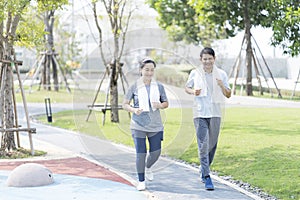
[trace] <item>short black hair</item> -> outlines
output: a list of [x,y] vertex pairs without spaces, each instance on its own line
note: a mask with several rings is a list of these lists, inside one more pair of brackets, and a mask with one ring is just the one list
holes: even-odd
[[205,47],[200,53],[200,58],[202,58],[203,54],[208,54],[213,56],[214,57],[215,57],[215,53],[213,49],[209,47]]

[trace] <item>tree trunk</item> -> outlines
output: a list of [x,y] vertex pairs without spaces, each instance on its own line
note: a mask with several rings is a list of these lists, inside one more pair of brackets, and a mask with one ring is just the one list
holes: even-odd
[[246,52],[246,67],[247,71],[246,88],[247,96],[253,96],[252,79],[252,53],[251,40],[251,36],[250,29],[249,29],[247,30],[246,31],[246,39],[247,43]]
[[45,29],[48,33],[45,37],[45,38],[47,42],[47,53],[45,56],[46,61],[45,64],[45,70],[43,71],[44,75],[42,76],[46,79],[42,83],[47,85],[43,88],[49,91],[51,90],[51,71],[52,73],[53,82],[54,86],[54,90],[57,91],[59,90],[58,76],[58,72],[56,64],[54,60],[54,54],[55,54],[53,30],[54,26],[54,10],[50,11],[46,11],[44,15],[44,19]]
[[50,55],[46,55],[45,69],[46,75],[45,74],[46,78],[46,86],[45,88],[49,91],[51,91],[51,72],[50,74],[51,68],[51,57]]
[[[119,40],[120,34],[118,33],[119,29],[118,20],[118,8],[114,7],[111,25],[114,36],[114,54],[112,66],[111,71],[112,75],[111,76],[110,90],[111,106],[112,107],[111,114],[111,122],[119,123],[118,102],[118,85],[119,69],[120,65],[119,54]],[[113,1],[112,3],[114,4],[117,2]]]
[[[3,80],[3,84],[1,90],[2,91],[4,96],[3,99],[3,106],[1,109],[1,114],[2,122],[1,126],[5,129],[12,128],[14,127],[14,115],[12,98],[13,94],[12,93],[13,79],[13,75],[12,68],[10,64],[11,63],[2,63],[2,66],[4,69],[3,77],[1,77]],[[10,151],[16,149],[16,147],[14,137],[14,133],[12,132],[5,132],[2,134],[1,143],[1,149],[5,151]],[[11,60],[10,57],[12,56],[7,56],[6,55],[5,60]]]
[[52,67],[53,79],[54,89],[55,91],[59,91],[59,87],[58,76],[57,67],[56,63],[54,59],[54,56],[51,57]]
[[[3,116],[4,100],[4,87],[2,87],[4,84],[4,74],[5,76],[4,70],[5,68],[1,65],[0,64],[1,68],[1,71],[0,76],[1,80],[0,81],[0,126],[4,125],[3,124],[3,118],[4,120]],[[0,59],[2,59],[1,55],[0,54]]]
[[253,96],[252,79],[252,52],[251,35],[251,31],[250,33],[251,27],[251,23],[248,10],[248,6],[249,2],[248,0],[245,0],[243,1],[244,5],[244,12],[245,30],[245,37],[247,46],[246,49],[246,63],[247,73],[246,86],[246,90],[247,96]]
[[42,65],[43,65],[41,79],[41,80],[40,84],[43,86],[44,90],[48,89],[46,88],[47,82],[47,71],[46,73],[47,69],[46,66],[47,60],[47,56],[45,55]]
[[[23,10],[31,1],[21,1],[20,5],[16,5],[16,9],[14,13],[10,10],[14,8],[3,9],[1,17],[2,16],[0,24],[0,37],[1,35],[0,44],[0,58],[1,62],[0,64],[1,70],[1,74],[0,82],[1,80],[0,89],[1,94],[0,111],[1,122],[0,126],[4,129],[10,129],[15,127],[17,119],[15,119],[16,114],[14,92],[13,85],[14,83],[13,78],[12,63],[15,59],[15,55],[13,46],[16,39],[16,32],[21,16]],[[14,136],[14,132],[3,131],[1,139],[1,151],[10,151],[16,149],[15,141]],[[5,22],[5,27],[3,26]],[[4,28],[6,29],[4,32]]]
[[118,78],[119,74],[118,71],[120,63],[116,62],[116,61],[111,64],[111,74],[112,72],[110,83],[110,102],[112,110],[111,111],[111,122],[119,123],[118,103]]

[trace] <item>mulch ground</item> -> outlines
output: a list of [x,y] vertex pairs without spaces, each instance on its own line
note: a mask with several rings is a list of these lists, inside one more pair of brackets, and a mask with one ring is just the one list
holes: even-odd
[[132,185],[131,183],[117,174],[97,164],[80,157],[74,157],[70,158],[58,159],[49,160],[45,160],[23,161],[0,161],[0,170],[12,170],[18,166],[22,164],[29,163],[35,163],[44,165],[47,168],[53,173],[59,174],[72,175],[87,177],[93,178],[97,178],[109,180],[123,183],[128,185]]

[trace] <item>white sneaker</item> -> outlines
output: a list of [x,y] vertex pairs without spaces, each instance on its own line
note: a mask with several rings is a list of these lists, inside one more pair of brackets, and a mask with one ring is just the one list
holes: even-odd
[[140,182],[139,180],[137,187],[136,186],[137,190],[142,191],[146,189],[145,181]]
[[145,175],[147,180],[152,181],[154,178],[153,172],[152,172],[151,168],[146,168]]

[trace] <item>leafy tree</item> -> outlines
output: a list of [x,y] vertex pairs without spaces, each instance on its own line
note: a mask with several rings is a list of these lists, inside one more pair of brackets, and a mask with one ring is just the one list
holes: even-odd
[[[24,0],[22,1],[1,1],[0,4],[1,13],[0,16],[0,55],[1,77],[1,81],[0,85],[1,91],[0,105],[1,123],[1,128],[8,130],[14,127],[15,113],[13,102],[13,75],[12,68],[16,62],[16,59],[14,51],[14,44],[16,40],[20,39],[17,33],[17,28],[19,23],[21,19],[22,14],[26,11],[26,7],[29,5],[29,1]],[[1,144],[1,152],[14,150],[16,148],[13,131],[2,131]]]
[[212,42],[216,39],[221,39],[226,36],[223,27],[215,24],[206,20],[204,15],[198,14],[193,6],[189,4],[189,0],[184,0],[180,1],[174,0],[148,0],[148,2],[152,8],[156,9],[159,14],[158,21],[160,26],[167,31],[171,39],[175,41],[185,41],[188,43],[193,43],[197,45],[201,44],[204,46],[210,46]]
[[[0,3],[0,61],[1,70],[0,75],[1,79],[0,86],[0,113],[1,131],[2,135],[1,140],[1,147],[0,152],[11,151],[16,149],[14,138],[15,129],[19,129],[14,125],[17,125],[17,110],[15,106],[13,75],[12,68],[20,63],[16,59],[14,48],[16,44],[27,46],[34,46],[42,41],[36,36],[41,36],[38,29],[32,27],[39,27],[34,24],[35,20],[34,19],[26,20],[27,14],[31,5],[37,5],[41,8],[49,7],[68,2],[65,0],[40,0],[36,1],[24,0],[2,0]],[[25,106],[27,102],[23,102]]]
[[[96,0],[92,0],[92,7],[95,21],[96,25],[99,35],[99,43],[98,43],[101,55],[102,60],[110,77],[110,94],[111,116],[111,122],[119,122],[118,103],[118,78],[123,75],[119,72],[121,72],[122,68],[122,64],[120,61],[123,54],[124,47],[126,35],[130,22],[131,17],[135,7],[130,4],[131,0],[104,0],[100,1]],[[108,18],[111,30],[113,40],[113,44],[112,57],[110,56],[106,57],[105,52],[106,48],[104,44],[103,37],[103,26],[100,19],[103,19],[103,16],[99,15],[97,8],[98,2],[103,6]]]
[[[165,16],[174,15],[175,19],[179,17],[177,25],[182,29],[182,26],[185,26],[185,22],[190,20],[174,13],[180,12],[185,9],[190,10],[194,10],[195,17],[197,17],[197,23],[209,30],[221,30],[222,36],[224,32],[226,37],[234,37],[239,31],[243,30],[245,34],[244,37],[246,44],[246,53],[247,81],[246,87],[247,95],[253,95],[252,88],[252,60],[253,56],[251,40],[251,27],[260,26],[273,29],[274,33],[272,40],[272,44],[275,46],[280,45],[284,48],[284,52],[294,56],[300,54],[299,35],[299,21],[300,17],[299,12],[299,0],[238,0],[234,1],[220,0],[188,0],[179,7],[173,6],[184,1],[170,0],[149,0],[150,5],[159,12],[161,24],[163,28],[168,29],[173,24],[169,22],[173,19]],[[189,26],[189,29],[200,30],[197,26]],[[204,43],[201,37],[200,42],[205,45]],[[171,10],[173,14],[170,13],[170,8],[173,8]],[[194,41],[198,41],[194,36]],[[190,32],[184,32],[188,34]]]
[[26,9],[26,12],[22,14],[22,19],[19,23],[17,30],[17,35],[19,36],[19,40],[15,40],[15,46],[24,47],[29,49],[33,49],[39,52],[43,50],[45,46],[44,35],[46,34],[44,26],[44,22],[42,21],[37,13],[36,7],[32,5],[28,5]]
[[[75,38],[75,33],[71,33],[69,29],[64,28],[68,22],[60,20],[63,18],[59,14],[47,19],[56,19],[50,23],[46,20],[46,26],[44,18],[49,14],[43,9],[38,10],[37,7],[30,6],[27,13],[23,14],[23,21],[21,21],[17,31],[20,36],[23,40],[15,42],[17,46],[24,46],[30,49],[34,49],[38,55],[48,49],[55,51],[58,59],[57,60],[64,74],[72,76],[71,71],[80,67],[82,49],[80,47],[80,41],[70,40],[70,38]],[[48,29],[52,29],[52,36],[48,37],[49,34]],[[47,90],[46,82],[44,83]],[[57,70],[54,72],[57,73]],[[43,76],[50,77],[45,75]]]
[[[62,9],[62,6],[68,4],[68,0],[56,0],[58,1],[50,0],[40,0],[38,5],[39,9],[43,14],[43,18],[45,31],[46,33],[44,36],[45,42],[46,40],[45,52],[43,52],[45,59],[43,65],[44,65],[42,77],[42,85],[43,83],[45,89],[50,90],[51,90],[51,76],[50,74],[52,70],[52,75],[54,87],[54,90],[57,91],[59,90],[58,77],[58,68],[56,60],[56,54],[54,44],[54,33],[55,11],[59,9]],[[52,65],[52,69],[51,71],[51,67]]]
[[299,41],[300,35],[300,0],[272,0],[272,3],[275,8],[279,8],[278,10],[274,9],[268,11],[270,17],[277,20],[271,20],[271,26],[274,34],[271,40],[272,41],[272,45],[276,46],[280,46],[284,49],[284,54],[288,54],[292,56],[296,56],[300,55],[300,39]]

